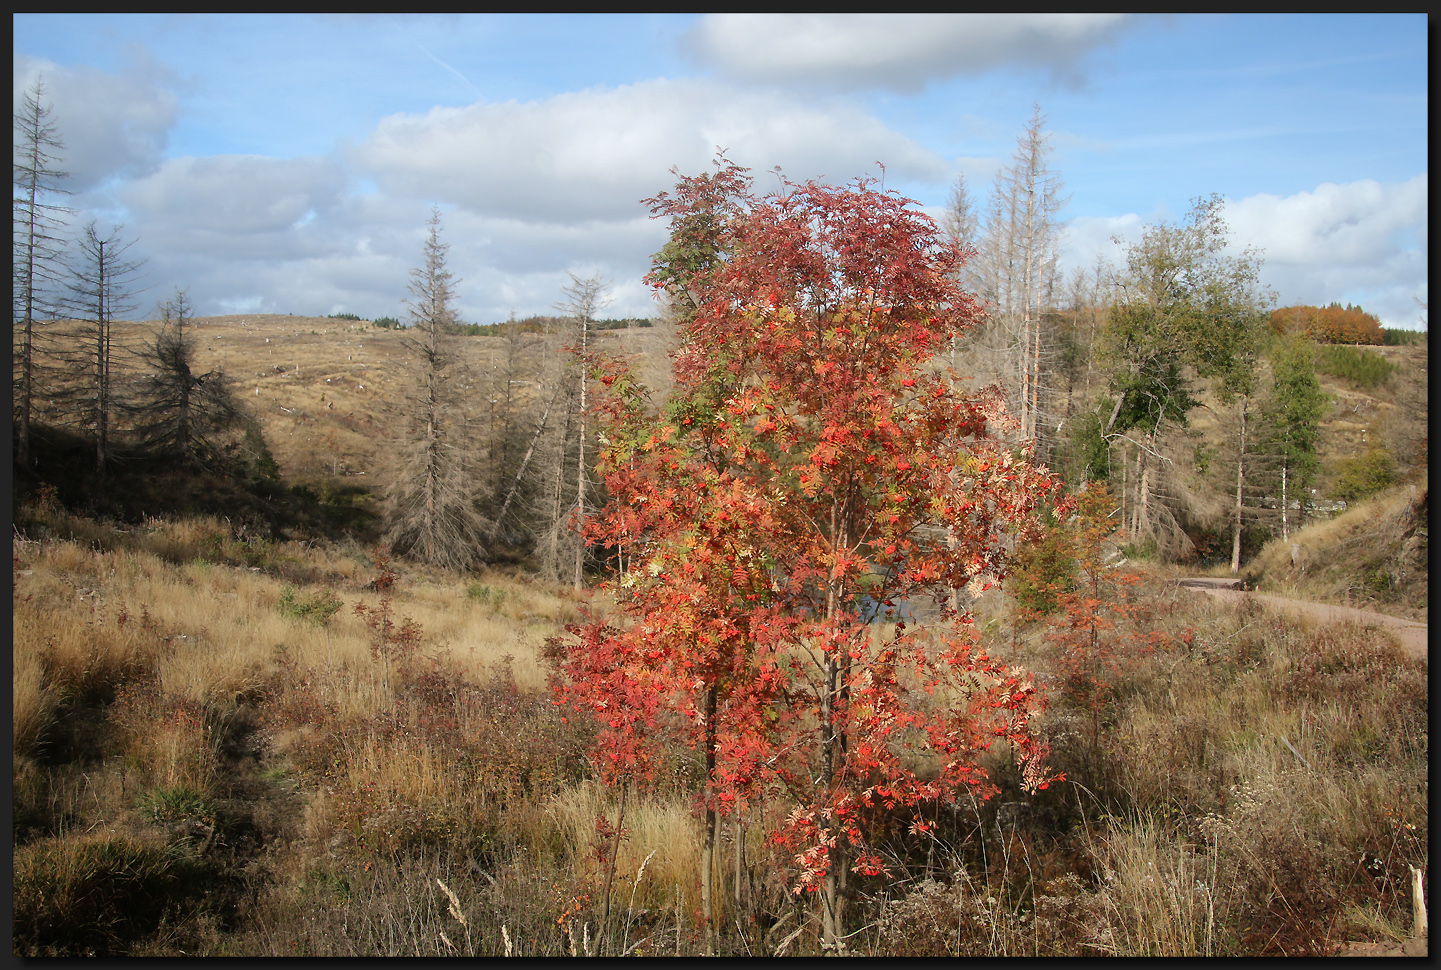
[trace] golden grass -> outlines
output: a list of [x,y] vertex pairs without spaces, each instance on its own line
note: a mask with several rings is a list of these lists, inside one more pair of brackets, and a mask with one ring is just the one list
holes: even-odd
[[1241,572],[1263,592],[1336,603],[1351,601],[1351,605],[1426,619],[1429,597],[1429,572],[1424,537],[1417,535],[1416,501],[1428,491],[1428,477],[1424,473],[1417,482],[1403,483],[1355,505],[1335,517],[1312,522],[1286,539],[1272,539]]
[[[235,793],[226,733],[243,706],[263,725],[265,764],[305,795],[266,810],[289,814],[271,828],[299,841],[288,848],[276,841],[267,886],[302,885],[311,866],[325,867],[350,895],[326,905],[380,911],[382,900],[354,897],[380,870],[416,873],[454,855],[435,872],[463,901],[487,898],[515,931],[522,912],[530,922],[524,952],[556,952],[543,934],[563,912],[596,930],[609,863],[597,856],[596,818],[617,824],[620,792],[581,778],[585,735],[560,720],[543,695],[542,641],[579,613],[569,593],[501,570],[468,577],[402,564],[390,608],[421,625],[421,653],[410,670],[386,672],[373,654],[374,633],[353,607],[378,608],[382,597],[364,587],[376,574],[353,549],[276,547],[324,584],[303,584],[192,553],[237,542],[222,519],[117,531],[110,550],[67,539],[17,540],[13,711],[15,804],[28,840],[107,824],[154,835],[143,805],[157,791],[189,790],[220,803]],[[1426,864],[1426,666],[1352,628],[1309,629],[1250,602],[1238,605],[1171,592],[1145,600],[1145,627],[1173,634],[1171,643],[1118,674],[1116,700],[1097,722],[1101,744],[1090,747],[1089,714],[1069,705],[1048,644],[1027,639],[1016,659],[1044,673],[1053,706],[1038,722],[1072,781],[1035,796],[1037,809],[1082,800],[1085,817],[1074,820],[1098,881],[1008,888],[964,860],[966,835],[936,851],[954,854],[957,890],[936,905],[968,907],[965,924],[991,936],[954,945],[942,919],[935,939],[968,952],[1170,954],[1321,951],[1330,935],[1405,924],[1404,866]],[[612,887],[612,934],[658,933],[663,913],[672,947],[698,901],[700,834],[690,791],[628,792]],[[45,765],[47,729],[88,712],[108,754],[101,764]],[[313,893],[275,889],[291,922],[272,930],[278,953],[314,903]],[[341,607],[324,624],[281,606],[288,585],[292,604],[333,594]],[[778,885],[760,828],[747,828],[747,857]],[[323,952],[386,952],[384,944],[316,938]],[[1001,800],[1028,798],[1017,793],[997,755]],[[810,910],[782,893],[780,907],[793,906],[798,929]],[[1244,936],[1248,924],[1277,936],[1275,945]],[[1023,863],[1040,880],[1040,850],[1030,850]],[[720,865],[729,880],[729,819]],[[979,901],[987,894],[1001,901],[990,918]],[[1296,926],[1315,926],[1322,937],[1302,938]],[[434,878],[412,880],[435,896]]]
[[[57,701],[55,688],[45,682],[44,669],[40,655],[34,651],[14,651],[12,669],[12,754],[17,759],[32,754],[52,718]],[[27,635],[21,615],[17,613],[12,619],[12,633],[15,642],[20,642],[23,636]]]
[[[650,904],[674,894],[677,887],[693,900],[699,900],[700,831],[690,809],[688,795],[663,796],[628,793],[622,825],[624,832],[615,860],[616,883],[628,893],[634,885],[637,898]],[[575,869],[588,869],[603,877],[603,866],[596,856],[596,820],[603,816],[612,827],[620,817],[619,793],[593,780],[588,780],[557,793],[549,799],[543,812],[568,850],[565,861]],[[635,878],[648,856],[642,876]]]

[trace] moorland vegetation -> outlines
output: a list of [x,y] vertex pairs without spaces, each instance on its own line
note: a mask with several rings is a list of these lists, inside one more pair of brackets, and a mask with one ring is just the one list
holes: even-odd
[[[1068,305],[1053,299],[1058,193],[1038,112],[993,194],[983,230],[960,182],[942,227],[873,183],[791,185],[762,197],[727,159],[648,202],[672,230],[649,279],[667,304],[662,319],[605,324],[605,281],[572,277],[557,315],[472,328],[457,321],[438,213],[433,217],[405,320],[266,315],[195,319],[182,292],[164,302],[159,323],[123,321],[126,293],[101,292],[17,314],[13,584],[14,951],[19,955],[1324,955],[1358,939],[1405,939],[1413,930],[1412,883],[1428,868],[1428,666],[1375,627],[1309,625],[1250,601],[1221,603],[1169,584],[1182,570],[1208,569],[1296,595],[1369,604],[1426,617],[1426,343],[1331,348],[1323,323],[1364,312],[1271,314],[1254,253],[1229,254],[1219,199],[1199,199],[1183,221],[1152,226],[1119,267],[1073,277]],[[88,233],[95,276],[124,241]]]

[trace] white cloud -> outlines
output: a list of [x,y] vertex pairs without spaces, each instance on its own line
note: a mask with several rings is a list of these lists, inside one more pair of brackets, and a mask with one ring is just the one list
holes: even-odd
[[[1399,184],[1364,180],[1343,184],[1325,183],[1312,190],[1284,197],[1261,193],[1228,203],[1225,212],[1234,248],[1255,247],[1263,252],[1262,280],[1274,290],[1282,305],[1355,303],[1378,315],[1385,326],[1413,328],[1422,312],[1415,300],[1428,301],[1428,175],[1422,174]],[[1077,266],[1089,268],[1101,252],[1118,265],[1124,261],[1125,244],[1139,240],[1145,227],[1163,217],[1126,216],[1074,219],[1068,227],[1064,261],[1067,273]],[[1108,241],[1116,234],[1124,240],[1119,248]]]
[[732,160],[764,170],[778,164],[794,179],[822,176],[840,182],[875,170],[878,159],[899,177],[945,178],[944,161],[855,106],[842,103],[810,105],[771,93],[739,91],[709,82],[654,80],[616,88],[565,93],[539,102],[480,103],[464,108],[437,108],[424,115],[393,115],[382,120],[373,134],[352,152],[352,161],[387,192],[452,203],[475,212],[531,221],[628,220],[645,211],[638,201],[673,186],[672,165],[689,174],[707,169],[717,146],[727,148]]
[[1005,66],[1041,66],[1061,77],[1074,79],[1080,60],[1092,49],[1110,42],[1127,21],[1123,14],[710,14],[699,21],[686,40],[701,59],[727,74],[752,81],[824,84],[828,86],[878,86],[907,91],[917,90],[930,81],[962,75],[978,75]]
[[1368,179],[1344,184],[1324,183],[1312,191],[1281,197],[1261,193],[1227,205],[1227,216],[1235,238],[1265,250],[1265,279],[1275,288],[1283,304],[1324,305],[1333,301],[1357,304],[1378,315],[1387,327],[1414,327],[1420,312],[1413,298],[1428,300],[1428,175],[1422,174],[1401,183],[1383,183]]
[[1423,174],[1402,183],[1383,184],[1370,179],[1339,185],[1326,182],[1311,192],[1302,192],[1284,198],[1260,193],[1227,206],[1227,217],[1235,234],[1265,249],[1268,263],[1307,266],[1382,267],[1411,242],[1426,246],[1427,224],[1428,176]]
[[180,223],[193,234],[222,233],[227,237],[281,233],[313,220],[317,213],[334,207],[345,187],[344,173],[333,160],[310,158],[274,159],[260,156],[226,155],[167,160],[151,175],[125,185],[118,196],[141,220]]
[[44,80],[44,102],[53,107],[51,118],[64,145],[60,166],[70,174],[70,188],[78,193],[94,187],[112,176],[137,177],[156,170],[177,117],[177,100],[164,85],[171,77],[140,47],[130,49],[130,63],[119,74],[88,67],[68,67],[16,53],[13,63],[13,104],[17,109],[23,96],[37,78]]

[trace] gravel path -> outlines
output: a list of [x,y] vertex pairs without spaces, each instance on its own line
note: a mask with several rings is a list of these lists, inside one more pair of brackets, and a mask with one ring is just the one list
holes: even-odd
[[1178,580],[1176,585],[1225,599],[1237,600],[1243,597],[1253,597],[1273,606],[1327,623],[1353,622],[1358,624],[1384,627],[1394,634],[1405,651],[1421,658],[1428,658],[1427,624],[1414,620],[1348,607],[1239,590],[1235,580],[1206,577],[1193,577]]

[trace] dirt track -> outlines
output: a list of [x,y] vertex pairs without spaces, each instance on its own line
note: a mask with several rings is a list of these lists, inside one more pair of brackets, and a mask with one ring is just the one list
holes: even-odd
[[1178,586],[1226,599],[1237,600],[1243,597],[1254,597],[1272,606],[1328,623],[1352,622],[1363,625],[1381,626],[1393,633],[1404,650],[1418,657],[1428,658],[1427,624],[1417,621],[1348,607],[1238,590],[1234,580],[1206,577],[1192,577],[1177,580]]

